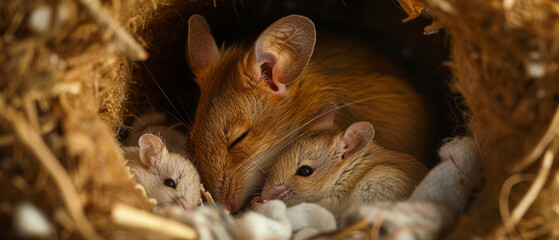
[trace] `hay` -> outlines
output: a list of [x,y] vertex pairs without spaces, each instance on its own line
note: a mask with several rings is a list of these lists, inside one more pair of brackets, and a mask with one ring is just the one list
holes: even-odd
[[[557,152],[556,147],[547,148],[552,139],[557,139],[557,121],[554,117],[559,94],[558,71],[559,25],[555,24],[559,19],[557,3],[549,1],[487,1],[483,0],[465,1],[452,1],[430,0],[428,3],[452,39],[452,60],[450,64],[455,76],[453,87],[463,95],[465,103],[469,106],[469,127],[481,149],[485,167],[485,185],[471,206],[469,212],[446,238],[450,239],[480,237],[493,239],[508,238],[558,238],[558,211],[549,211],[549,207],[557,204],[558,198],[545,199],[557,193],[557,161],[549,157]],[[520,174],[531,174],[527,184],[504,184]],[[504,210],[509,217],[501,219],[498,206],[512,206]],[[510,191],[510,197],[500,200],[501,191]],[[540,218],[542,224],[533,224],[529,227],[523,227]],[[538,161],[544,161],[541,170],[537,171]],[[548,157],[539,160],[544,151]],[[529,235],[538,230],[538,235]]]
[[[1,179],[7,186],[0,189],[2,199],[2,214],[10,216],[19,200],[26,199],[49,215],[49,219],[56,227],[52,237],[65,238],[79,234],[84,238],[92,239],[111,238],[127,238],[142,239],[157,236],[145,231],[131,231],[131,228],[114,224],[110,219],[111,209],[118,203],[149,211],[151,206],[144,194],[136,189],[123,166],[124,160],[115,137],[117,132],[123,125],[125,101],[131,77],[130,65],[133,60],[147,58],[146,52],[116,19],[122,15],[139,17],[125,22],[132,26],[151,17],[152,10],[162,3],[126,1],[126,5],[121,5],[120,1],[113,1],[102,6],[96,1],[81,1],[79,5],[72,1],[1,1],[0,6],[1,15],[0,63],[1,68],[0,87],[0,118],[3,153]],[[2,235],[14,237],[11,218],[7,217],[1,221],[5,228]],[[46,21],[46,30],[39,24]]]
[[[175,39],[178,44],[184,42],[186,32],[159,31],[168,26],[184,26],[187,14],[223,3],[219,1],[176,1],[172,0],[102,1],[40,1],[13,0],[0,2],[0,146],[2,153],[0,178],[5,184],[0,190],[0,214],[7,217],[0,219],[5,229],[0,232],[7,237],[14,237],[11,218],[17,203],[25,198],[47,214],[55,227],[53,237],[114,238],[130,238],[139,239],[162,236],[141,227],[120,225],[111,220],[111,212],[118,203],[142,210],[149,210],[151,205],[141,191],[135,188],[122,164],[123,160],[116,137],[126,126],[126,119],[134,114],[130,109],[141,111],[153,107],[148,99],[151,75],[146,65],[136,63],[152,53],[146,64],[151,67],[159,64],[162,70],[169,61],[165,56],[155,54],[177,45],[164,46],[166,39]],[[559,191],[558,163],[555,159],[557,148],[559,86],[558,80],[559,56],[559,4],[551,1],[509,0],[431,0],[423,1],[399,0],[412,17],[416,17],[424,6],[439,21],[425,32],[434,32],[442,25],[450,37],[452,57],[449,65],[454,75],[453,88],[461,93],[467,106],[469,127],[481,150],[485,168],[482,190],[475,197],[468,212],[448,235],[447,239],[480,238],[559,238],[559,212],[557,195]],[[159,71],[158,78],[172,78]],[[185,97],[195,100],[194,95]]]

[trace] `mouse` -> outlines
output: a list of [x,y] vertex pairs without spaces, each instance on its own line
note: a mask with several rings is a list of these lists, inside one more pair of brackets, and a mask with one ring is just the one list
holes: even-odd
[[203,183],[217,201],[233,212],[247,206],[249,197],[260,192],[266,176],[277,155],[309,121],[317,110],[327,103],[334,102],[340,109],[334,122],[343,129],[358,121],[372,122],[377,130],[375,142],[387,149],[409,154],[421,159],[431,155],[431,128],[428,109],[422,96],[404,80],[403,74],[391,63],[361,41],[350,37],[321,35],[317,42],[314,23],[304,16],[292,15],[280,19],[273,23],[261,33],[252,45],[234,44],[227,47],[218,48],[208,23],[203,16],[194,14],[189,18],[186,51],[187,62],[200,89],[200,95],[193,123],[187,137],[187,149],[200,172]]
[[138,138],[138,146],[128,146],[122,148],[124,154],[127,161],[126,165],[133,171],[134,175],[133,180],[144,187],[148,198],[152,198],[157,201],[156,208],[163,208],[169,206],[177,206],[186,211],[188,211],[201,204],[201,194],[202,188],[199,174],[193,164],[182,154],[176,151],[169,151],[163,139],[151,133],[145,133]]
[[343,212],[351,206],[381,202],[407,199],[427,173],[427,168],[413,156],[384,148],[374,141],[375,129],[371,123],[361,121],[352,124],[348,127],[340,130],[334,123],[335,104],[327,104],[317,114],[317,118],[310,124],[304,134],[285,148],[269,172],[262,193],[262,200],[278,199],[284,201],[289,207],[304,202],[315,203],[332,212],[336,217],[340,217]]

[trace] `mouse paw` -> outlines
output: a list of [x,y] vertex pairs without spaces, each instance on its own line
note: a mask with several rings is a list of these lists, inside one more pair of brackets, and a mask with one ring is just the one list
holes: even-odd
[[258,197],[255,197],[251,200],[250,205],[252,209],[255,209],[267,201],[268,200],[264,200],[261,196],[256,196]]

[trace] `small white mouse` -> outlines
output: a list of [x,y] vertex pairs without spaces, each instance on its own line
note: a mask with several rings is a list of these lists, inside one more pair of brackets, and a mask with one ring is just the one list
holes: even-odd
[[175,152],[169,152],[162,139],[155,135],[148,133],[141,135],[138,141],[138,147],[124,147],[123,150],[125,157],[128,161],[126,165],[134,171],[134,181],[144,186],[147,196],[157,200],[157,207],[162,207],[170,205],[177,205],[185,210],[189,210],[201,203],[201,187],[199,174],[191,162],[182,154]]

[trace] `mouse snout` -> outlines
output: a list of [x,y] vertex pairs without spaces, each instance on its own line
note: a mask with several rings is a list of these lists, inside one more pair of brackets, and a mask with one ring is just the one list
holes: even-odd
[[229,212],[233,212],[235,209],[235,204],[233,196],[228,192],[224,192],[223,195],[222,199],[221,199],[224,206]]
[[229,212],[233,212],[235,210],[234,203],[231,201],[226,201],[225,203],[225,207]]
[[193,209],[193,206],[190,204],[189,204],[187,200],[183,198],[177,199],[175,203],[179,206],[185,211],[189,211]]
[[280,184],[267,189],[265,189],[262,193],[262,198],[265,200],[270,200],[275,199],[285,201],[289,195],[291,191],[290,190],[285,184]]

